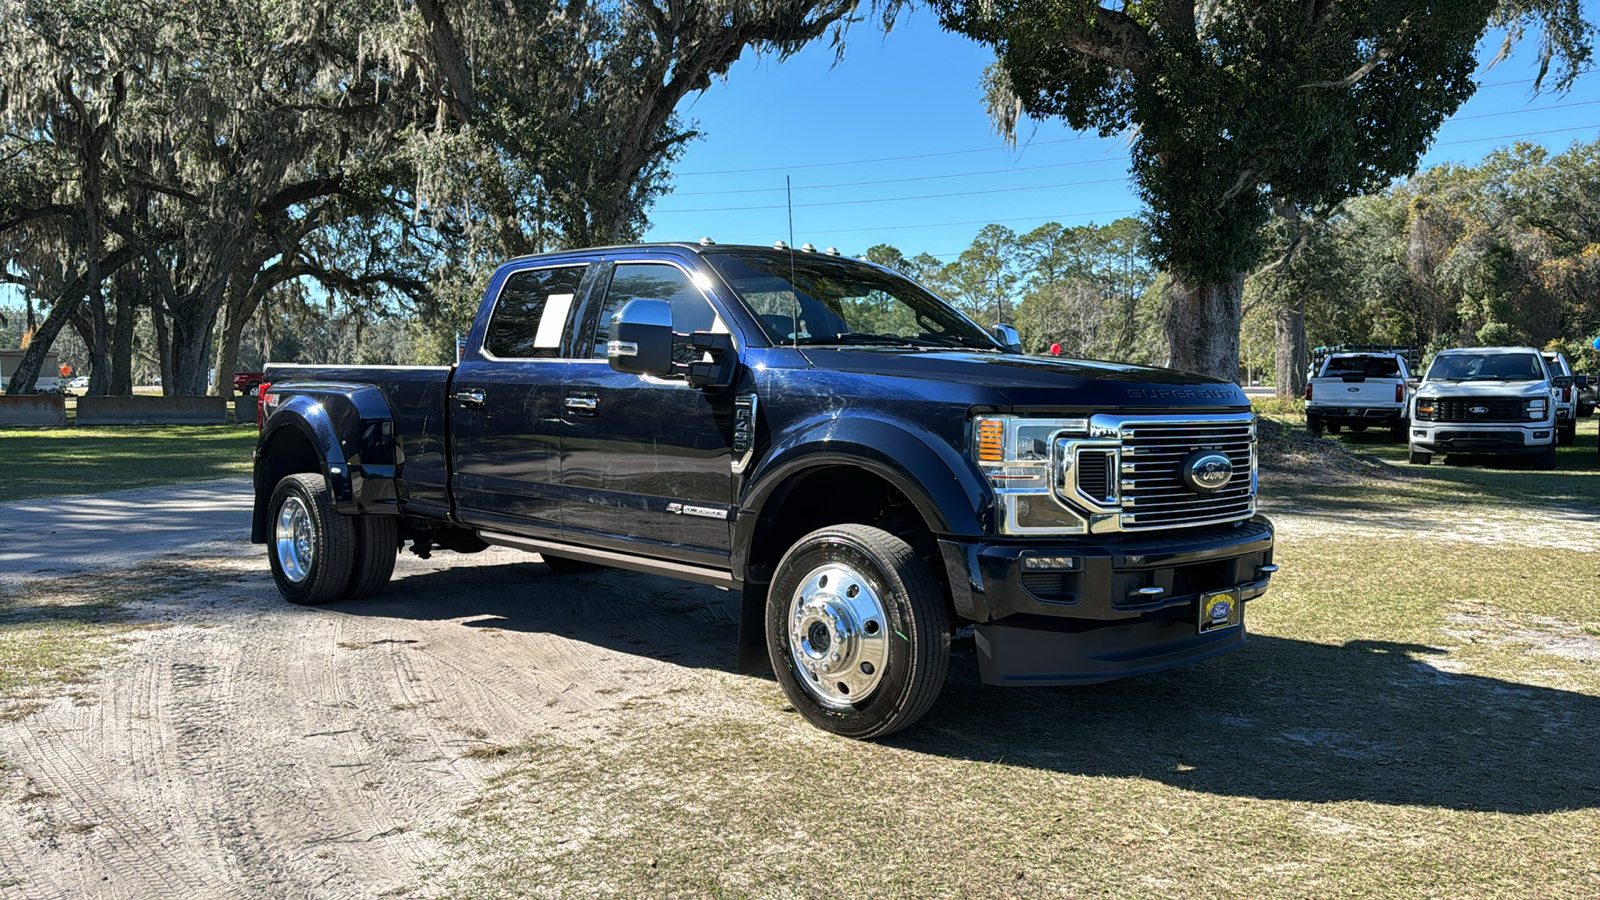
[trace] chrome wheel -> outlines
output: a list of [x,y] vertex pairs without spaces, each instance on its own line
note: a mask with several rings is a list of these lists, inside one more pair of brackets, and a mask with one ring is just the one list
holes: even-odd
[[278,562],[284,577],[294,583],[300,583],[307,577],[315,561],[315,526],[310,512],[299,496],[291,494],[284,501],[279,510],[275,531],[275,548]]
[[883,678],[889,656],[888,621],[882,600],[862,574],[845,565],[830,564],[811,570],[790,599],[788,612],[789,638],[794,661],[798,664],[799,683],[825,705],[837,709],[849,708],[871,695]]

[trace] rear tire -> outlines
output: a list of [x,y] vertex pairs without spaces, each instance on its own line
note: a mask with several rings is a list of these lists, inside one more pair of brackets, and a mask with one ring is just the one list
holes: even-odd
[[1406,423],[1402,422],[1391,426],[1390,431],[1390,435],[1391,443],[1399,444],[1407,442],[1408,438],[1407,432],[1409,427]]
[[280,595],[293,604],[319,604],[338,599],[349,583],[356,553],[355,531],[352,520],[336,513],[324,478],[318,474],[301,473],[287,476],[275,487],[269,506],[269,561]]
[[878,738],[900,730],[919,720],[936,701],[947,676],[950,652],[950,618],[944,595],[926,564],[904,540],[879,529],[851,523],[817,530],[796,541],[779,563],[766,601],[766,640],[772,668],[789,701],[804,718],[821,729],[855,739]]
[[1324,429],[1323,421],[1318,417],[1308,414],[1306,419],[1308,432],[1312,437],[1318,437],[1322,436]]
[[1575,444],[1576,440],[1576,420],[1567,422],[1565,425],[1557,425],[1557,445],[1562,446],[1571,446]]
[[381,591],[391,579],[399,548],[397,520],[394,516],[357,516],[353,521],[355,536],[355,555],[349,582],[340,599],[359,599],[371,596]]
[[1431,463],[1432,453],[1419,450],[1413,445],[1408,448],[1408,463],[1417,465],[1426,466]]
[[1331,423],[1326,425],[1326,429],[1329,434],[1336,435],[1340,433],[1340,425]]

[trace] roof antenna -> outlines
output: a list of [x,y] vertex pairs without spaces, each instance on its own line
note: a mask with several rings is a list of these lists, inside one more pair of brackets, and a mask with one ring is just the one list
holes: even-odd
[[788,251],[790,258],[791,275],[790,279],[792,306],[791,310],[792,316],[791,341],[793,346],[798,347],[798,310],[799,304],[795,268],[791,178],[786,174],[786,202],[788,217],[789,234]]

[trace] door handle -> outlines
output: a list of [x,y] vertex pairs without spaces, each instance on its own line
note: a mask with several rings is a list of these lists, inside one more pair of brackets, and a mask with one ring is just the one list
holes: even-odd
[[598,403],[597,398],[590,396],[567,396],[564,401],[565,408],[576,412],[592,414],[597,410]]
[[457,392],[454,396],[459,405],[463,407],[474,408],[484,408],[485,404],[485,392],[481,390],[465,390]]

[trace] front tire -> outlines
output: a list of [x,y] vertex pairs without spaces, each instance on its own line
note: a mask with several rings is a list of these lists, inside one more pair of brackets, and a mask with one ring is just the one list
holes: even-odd
[[1408,463],[1418,465],[1426,466],[1431,463],[1432,455],[1430,452],[1422,451],[1413,446],[1408,446]]
[[269,560],[274,578],[281,595],[292,604],[319,604],[338,599],[350,583],[356,554],[356,537],[352,520],[336,512],[324,478],[318,474],[301,473],[287,476],[275,487],[269,506],[269,521],[272,531],[268,544]]
[[930,709],[943,687],[949,666],[950,618],[943,594],[928,567],[903,540],[877,528],[852,524],[820,529],[801,538],[781,559],[767,597],[766,634],[769,657],[781,687],[796,710],[816,727],[847,737],[862,739],[882,737],[912,725]]
[[1541,470],[1550,470],[1556,468],[1557,462],[1557,453],[1556,444],[1553,443],[1533,456],[1533,468]]

